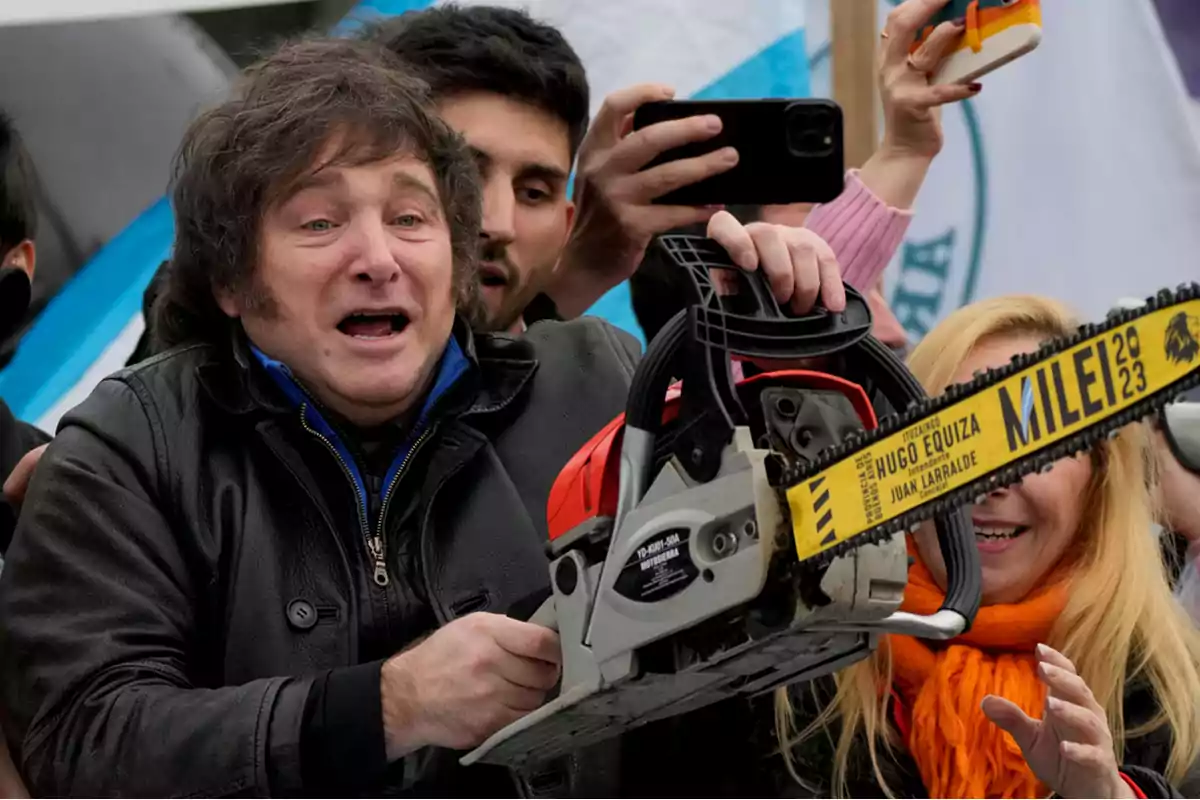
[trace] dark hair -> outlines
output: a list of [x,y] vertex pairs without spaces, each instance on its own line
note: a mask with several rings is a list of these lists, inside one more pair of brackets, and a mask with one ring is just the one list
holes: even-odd
[[232,98],[197,118],[186,132],[177,158],[173,194],[176,231],[175,247],[154,312],[155,350],[191,341],[223,341],[232,323],[217,306],[215,291],[235,292],[252,301],[255,297],[255,268],[262,216],[267,209],[285,199],[296,183],[319,169],[336,164],[367,164],[407,151],[427,162],[434,175],[451,238],[457,306],[465,313],[473,310],[481,206],[478,171],[462,140],[431,112],[426,84],[407,73],[397,59],[377,44],[344,39],[314,38],[287,44],[246,70]]
[[37,221],[36,180],[31,160],[12,122],[4,113],[0,111],[0,257],[26,239],[36,238]]
[[[667,322],[684,308],[692,294],[689,284],[689,278],[656,247],[652,245],[647,250],[642,262],[629,281],[630,299],[634,315],[649,344]],[[726,207],[744,225],[758,220],[761,216],[761,206],[740,205]],[[698,223],[675,230],[670,233],[704,236],[706,232],[706,223]]]
[[447,4],[402,14],[366,27],[363,36],[378,41],[410,65],[419,77],[429,83],[435,98],[471,91],[489,92],[527,102],[561,119],[568,127],[571,157],[573,161],[588,125],[589,91],[584,66],[576,53],[557,28],[537,21],[522,11],[492,6]]

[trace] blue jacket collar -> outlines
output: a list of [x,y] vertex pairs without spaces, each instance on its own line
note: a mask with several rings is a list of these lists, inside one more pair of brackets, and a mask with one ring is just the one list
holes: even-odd
[[[325,416],[317,403],[299,383],[287,365],[266,355],[250,342],[250,351],[294,407],[300,410],[302,424],[321,437],[337,456],[357,491],[360,515],[364,525],[374,525],[377,521],[371,519],[371,484],[364,479],[363,468],[336,429]],[[430,416],[438,402],[470,368],[470,362],[455,339],[451,337],[440,358],[436,378],[402,446],[392,455],[391,463],[382,479],[383,493],[387,495],[415,448],[418,440],[430,426]]]
[[[451,336],[439,362],[436,378],[424,401],[416,420],[417,428],[425,423],[436,404],[470,368],[470,362],[455,338]],[[284,363],[268,356],[255,345],[250,343],[250,350],[269,375],[295,408],[299,408],[306,404],[313,405],[315,401],[297,380],[289,367]]]

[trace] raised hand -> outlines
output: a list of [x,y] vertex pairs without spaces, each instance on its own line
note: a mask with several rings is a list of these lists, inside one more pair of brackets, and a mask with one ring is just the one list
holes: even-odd
[[939,106],[976,96],[980,85],[932,85],[930,76],[937,71],[964,29],[963,24],[941,23],[914,53],[909,52],[918,31],[925,27],[934,13],[944,6],[947,0],[907,0],[892,11],[882,32],[878,53],[878,84],[884,112],[884,130],[880,146],[861,169],[860,177],[873,193],[890,206],[905,209],[912,207],[934,157],[944,146]]
[[719,211],[709,220],[707,235],[726,249],[735,263],[744,270],[761,269],[771,288],[775,299],[782,305],[789,305],[794,313],[804,314],[811,311],[819,295],[828,311],[839,312],[845,309],[846,297],[838,262],[831,248],[821,237],[807,229],[759,222],[743,225],[728,211]]
[[918,32],[927,25],[931,18],[948,0],[907,0],[890,12],[883,31],[879,51],[879,85],[885,120],[885,133],[882,146],[903,153],[931,158],[939,153],[943,142],[939,111],[941,105],[966,99],[979,93],[979,85],[932,85],[930,80],[965,29],[964,23],[945,22],[939,25],[914,53],[908,52]]
[[982,709],[989,719],[1012,736],[1037,778],[1059,796],[1066,798],[1134,798],[1135,794],[1119,773],[1114,753],[1114,746],[1105,713],[1069,659],[1045,644],[1037,647],[1038,675],[1048,690],[1042,720],[1032,719],[1017,706],[1004,698],[989,696],[984,699]]
[[604,101],[580,147],[575,188],[576,211],[573,227],[558,265],[557,288],[552,294],[561,314],[569,318],[581,313],[604,292],[635,272],[653,235],[708,220],[717,209],[653,204],[655,199],[669,192],[733,168],[739,156],[730,146],[692,158],[680,159],[642,170],[661,153],[685,144],[708,140],[721,131],[720,117],[707,115],[664,121],[632,132],[633,113],[644,103],[673,99],[672,88],[656,84],[641,84],[611,93]]

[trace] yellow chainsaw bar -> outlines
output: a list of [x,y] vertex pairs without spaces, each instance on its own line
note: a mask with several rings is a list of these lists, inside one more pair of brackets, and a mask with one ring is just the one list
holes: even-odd
[[1107,435],[1166,406],[1183,391],[1200,382],[1200,285],[1161,292],[1140,308],[1114,313],[1105,323],[1082,326],[1076,334],[1049,342],[1036,352],[1017,357],[1008,366],[979,375],[969,383],[950,387],[946,393],[885,421],[880,427],[791,472],[784,480],[798,558],[803,562],[824,562],[862,544],[877,541],[950,509],[968,504],[990,491],[1019,482],[1021,478],[1066,456],[1088,450]]

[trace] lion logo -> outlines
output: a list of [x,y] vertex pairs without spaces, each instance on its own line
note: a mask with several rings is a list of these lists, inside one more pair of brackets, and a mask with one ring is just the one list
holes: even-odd
[[1200,352],[1200,318],[1192,317],[1184,312],[1180,312],[1171,319],[1167,326],[1165,338],[1165,350],[1167,358],[1176,363],[1192,363]]

